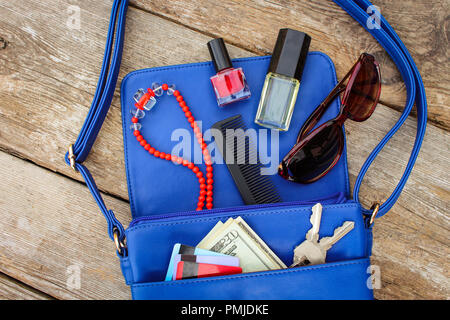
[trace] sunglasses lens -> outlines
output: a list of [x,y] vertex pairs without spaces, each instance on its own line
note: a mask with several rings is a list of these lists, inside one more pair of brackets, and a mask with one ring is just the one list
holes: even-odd
[[326,127],[325,127],[318,132],[297,152],[290,158],[287,167],[290,176],[296,181],[307,183],[319,177],[331,168],[339,157],[343,147],[343,136],[341,127],[335,123]]
[[366,55],[361,62],[361,65],[353,84],[350,89],[350,92],[346,96],[344,103],[349,113],[349,117],[354,120],[359,121],[365,120],[371,116],[378,101],[379,95],[381,89],[380,76],[377,64],[372,56]]

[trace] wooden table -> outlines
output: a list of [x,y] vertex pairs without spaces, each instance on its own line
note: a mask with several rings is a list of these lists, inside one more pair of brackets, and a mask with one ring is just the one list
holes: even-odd
[[[112,1],[31,0],[21,1],[0,0],[0,172],[0,213],[0,299],[129,299],[130,293],[123,280],[113,244],[106,235],[106,224],[80,176],[64,164],[63,155],[76,137],[87,113],[96,86]],[[404,85],[393,63],[376,41],[333,2],[322,0],[309,1],[271,0],[209,0],[132,0],[128,15],[124,55],[120,77],[135,69],[210,60],[205,43],[212,37],[223,37],[228,43],[233,57],[270,54],[279,28],[289,27],[305,31],[313,37],[311,49],[326,52],[336,64],[338,77],[342,77],[362,51],[373,53],[381,63],[383,78],[381,102],[371,119],[361,125],[350,122],[346,124],[350,178],[352,185],[365,158],[400,115],[405,97]],[[372,262],[380,268],[382,284],[374,293],[377,299],[450,299],[449,266],[449,139],[450,119],[448,22],[449,2],[434,0],[399,1],[375,0],[412,53],[424,79],[429,103],[428,129],[418,161],[401,197],[389,214],[376,222]],[[119,93],[117,89],[110,111],[87,163],[105,197],[108,206],[114,210],[120,221],[128,223],[130,218],[124,166]],[[378,158],[366,178],[360,195],[365,206],[376,200],[383,200],[393,189],[405,167],[415,134],[416,120],[412,115]],[[80,15],[80,26],[76,25],[77,9]]]

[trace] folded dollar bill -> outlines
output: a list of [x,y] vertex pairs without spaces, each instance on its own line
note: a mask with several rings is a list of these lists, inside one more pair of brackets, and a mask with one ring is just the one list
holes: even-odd
[[251,228],[241,217],[235,219],[231,218],[224,223],[220,221],[213,228],[197,246],[199,248],[237,257],[240,259],[240,265],[244,273],[270,270],[283,269],[287,267],[268,246]]

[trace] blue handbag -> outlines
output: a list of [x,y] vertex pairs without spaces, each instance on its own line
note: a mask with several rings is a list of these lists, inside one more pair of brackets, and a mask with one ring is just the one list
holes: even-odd
[[[150,157],[136,142],[129,128],[133,93],[141,87],[150,87],[152,82],[176,83],[184,95],[197,119],[203,121],[203,128],[207,129],[217,121],[239,113],[252,128],[258,96],[223,109],[217,107],[209,80],[214,71],[210,62],[157,68],[135,71],[126,76],[122,82],[121,94],[126,170],[133,220],[126,231],[111,210],[107,209],[91,175],[83,164],[96,138],[110,105],[118,77],[123,43],[125,19],[128,0],[114,0],[104,59],[99,81],[93,102],[79,136],[66,155],[65,160],[73,169],[81,173],[107,221],[109,236],[115,243],[126,283],[130,285],[134,299],[372,299],[369,268],[372,243],[372,228],[375,216],[380,217],[389,211],[401,193],[418,155],[425,131],[427,115],[424,87],[418,70],[404,45],[384,18],[380,14],[380,25],[366,24],[370,17],[366,10],[372,5],[367,1],[335,1],[374,36],[390,55],[400,70],[407,89],[407,102],[400,118],[367,159],[356,180],[352,200],[350,194],[345,152],[333,170],[322,179],[310,185],[293,184],[274,175],[273,183],[283,199],[282,203],[251,206],[244,205],[225,165],[215,165],[215,209],[202,212],[190,211],[195,205],[190,188],[197,188],[196,179],[170,163]],[[317,202],[322,203],[324,208],[320,232],[321,236],[331,235],[336,227],[348,220],[355,221],[355,228],[329,250],[326,264],[313,266],[208,278],[176,281],[163,281],[173,245],[178,242],[195,246],[218,221],[241,216],[286,264],[291,264],[294,247],[299,244],[310,227],[311,206]],[[415,102],[417,107],[417,135],[407,167],[395,190],[385,202],[369,210],[362,208],[359,203],[358,194],[363,177],[377,154],[404,122],[410,113]],[[306,118],[336,84],[336,75],[331,60],[323,53],[311,52],[308,57],[292,122],[299,128]],[[155,145],[170,147],[171,133],[174,128],[189,127],[172,99],[162,98],[158,104],[144,120],[142,129]],[[236,59],[233,64],[243,68],[253,94],[260,92],[270,57]],[[294,127],[288,132],[280,134],[280,155],[284,155],[295,141],[296,131]],[[323,122],[336,115],[340,106],[337,99],[323,117]]]

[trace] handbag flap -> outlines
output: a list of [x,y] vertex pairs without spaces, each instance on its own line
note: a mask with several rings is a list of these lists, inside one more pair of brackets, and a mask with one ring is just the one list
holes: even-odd
[[[192,172],[180,165],[153,157],[137,142],[130,127],[132,117],[130,110],[135,108],[133,96],[139,88],[151,88],[153,82],[174,84],[183,96],[192,113],[204,132],[216,122],[241,113],[247,127],[257,130],[264,129],[254,123],[261,92],[270,61],[270,56],[237,59],[233,61],[234,67],[242,67],[252,94],[250,99],[234,103],[223,108],[218,107],[209,78],[216,73],[211,62],[197,63],[147,69],[132,72],[123,79],[121,88],[122,115],[126,170],[131,210],[134,218],[142,216],[173,212],[191,211],[196,208],[199,187],[198,180]],[[328,56],[319,52],[310,52],[307,59],[289,131],[279,133],[279,151],[272,154],[269,146],[267,154],[270,160],[268,167],[277,168],[280,161],[295,143],[298,132],[305,120],[334,87],[337,83],[334,65]],[[174,97],[160,96],[156,105],[140,122],[143,126],[141,130],[143,136],[154,148],[166,153],[170,153],[179,146],[182,139],[189,139],[182,157],[194,162],[194,153],[200,149],[196,142],[191,128]],[[349,195],[349,187],[346,154],[345,149],[342,156],[335,167],[324,177],[315,183],[304,185],[286,181],[275,173],[271,178],[274,185],[284,202],[321,198],[339,192]],[[214,164],[214,207],[218,208],[244,205],[243,201],[225,164]],[[337,115],[340,107],[340,100],[336,99],[323,117],[319,125]],[[202,163],[199,168],[205,173],[205,167]]]

